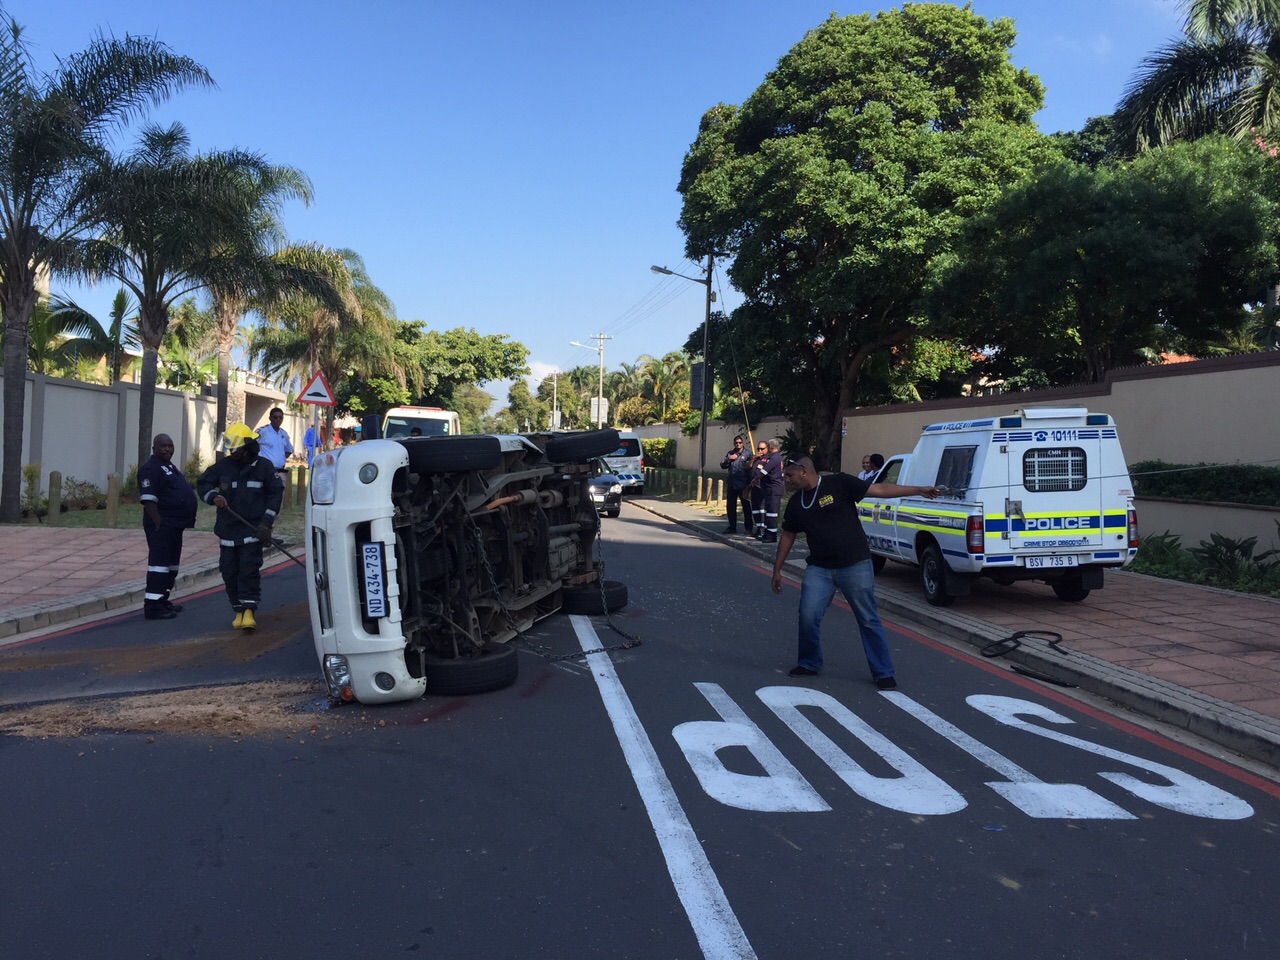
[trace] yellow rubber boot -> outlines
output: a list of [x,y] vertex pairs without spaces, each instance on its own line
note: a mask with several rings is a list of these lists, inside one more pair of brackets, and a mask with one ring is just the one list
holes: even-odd
[[237,611],[232,625],[234,629],[241,629],[244,625],[244,618],[247,611]]
[[248,630],[252,630],[256,628],[254,613],[252,609],[244,610],[242,619],[240,625],[242,629]]

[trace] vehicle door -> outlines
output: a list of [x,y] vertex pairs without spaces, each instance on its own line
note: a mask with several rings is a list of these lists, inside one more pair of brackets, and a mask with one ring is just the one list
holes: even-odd
[[1100,431],[1095,427],[1034,425],[1009,432],[1007,445],[1008,487],[1004,512],[1008,523],[1008,544],[1014,554],[1023,556],[1026,567],[1052,569],[1078,566],[1081,556],[1101,546],[1103,534]]
[[[859,503],[859,514],[864,531],[873,550],[886,555],[901,557],[906,555],[897,535],[896,524],[896,514],[900,498],[874,498],[869,496]],[[898,483],[905,461],[902,457],[889,459],[871,483]],[[912,545],[908,536],[907,549]]]

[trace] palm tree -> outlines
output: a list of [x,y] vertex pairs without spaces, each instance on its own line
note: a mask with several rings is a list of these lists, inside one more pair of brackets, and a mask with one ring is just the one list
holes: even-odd
[[[255,306],[268,322],[253,335],[250,348],[267,369],[305,378],[317,371],[328,371],[333,385],[350,371],[365,376],[391,376],[404,386],[406,371],[396,362],[395,341],[396,322],[394,306],[388,296],[371,282],[361,258],[352,250],[312,251],[312,267],[319,272],[327,272],[345,306],[337,311],[330,302],[304,292],[277,295],[264,302],[255,300]],[[334,408],[328,408],[327,423],[331,432]]]
[[140,381],[138,462],[142,462],[150,449],[159,351],[175,301],[209,284],[255,283],[260,274],[259,257],[243,252],[257,250],[259,214],[244,186],[246,179],[271,178],[278,169],[256,154],[232,151],[190,156],[189,138],[180,123],[167,128],[149,127],[143,131],[138,148],[122,159],[108,162],[91,181],[105,227],[103,236],[84,243],[80,269],[93,279],[109,276],[123,284],[137,298],[143,354]]
[[1187,0],[1183,39],[1170,43],[1147,58],[1125,93],[1115,115],[1118,136],[1127,150],[1140,150],[1217,131],[1238,139],[1259,136],[1266,141],[1280,135],[1280,0]]
[[311,184],[302,172],[290,167],[278,166],[260,170],[245,171],[238,181],[245,208],[253,219],[253,230],[245,237],[253,243],[251,249],[223,251],[234,258],[237,267],[209,279],[208,287],[216,320],[218,351],[217,397],[217,434],[224,432],[226,423],[231,346],[236,332],[254,302],[263,303],[298,292],[325,300],[333,311],[343,310],[327,252],[315,245],[286,246],[279,215],[282,204],[289,199],[298,199],[309,205],[312,198]]
[[140,348],[136,310],[126,290],[122,288],[114,296],[106,325],[71,300],[58,297],[52,298],[51,307],[59,314],[65,317],[68,324],[75,323],[83,332],[77,351],[80,358],[106,359],[108,368],[108,385],[118,382],[123,371],[130,368],[135,360],[131,352]]
[[187,84],[212,85],[208,72],[189,58],[176,56],[165,45],[148,38],[99,37],[81,52],[59,60],[52,73],[38,73],[31,63],[17,22],[0,12],[0,305],[4,324],[3,467],[0,476],[0,522],[15,522],[20,518],[21,466],[29,321],[37,301],[37,278],[74,261],[73,251],[78,238],[96,222],[92,193],[85,189],[86,174],[103,162],[111,135],[123,125]]
[[660,422],[665,422],[668,411],[674,404],[680,392],[680,385],[686,381],[689,373],[689,356],[681,351],[674,351],[666,354],[660,359],[647,355],[640,357],[637,363],[644,369],[649,385],[649,394],[656,404]]

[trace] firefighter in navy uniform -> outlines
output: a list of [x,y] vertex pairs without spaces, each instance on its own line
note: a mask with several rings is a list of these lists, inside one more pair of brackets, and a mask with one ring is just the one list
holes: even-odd
[[171,463],[175,444],[167,434],[157,434],[153,440],[152,455],[138,470],[137,478],[143,514],[143,526],[148,545],[147,575],[144,596],[144,617],[150,620],[174,618],[183,606],[171,602],[170,594],[175,584],[181,556],[184,530],[194,526],[197,508],[196,494],[180,470]]
[[201,500],[219,509],[214,528],[221,546],[219,567],[231,605],[236,611],[233,628],[251,630],[256,627],[254,612],[259,604],[261,593],[260,569],[263,561],[263,542],[270,539],[272,527],[282,503],[283,485],[270,461],[260,456],[257,433],[242,423],[230,425],[224,434],[220,450],[227,455],[209,467],[197,481],[197,491]]

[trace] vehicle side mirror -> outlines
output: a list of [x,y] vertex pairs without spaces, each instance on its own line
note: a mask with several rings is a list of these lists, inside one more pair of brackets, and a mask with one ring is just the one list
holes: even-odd
[[361,440],[383,439],[381,419],[376,415],[367,415],[362,418]]

